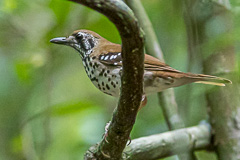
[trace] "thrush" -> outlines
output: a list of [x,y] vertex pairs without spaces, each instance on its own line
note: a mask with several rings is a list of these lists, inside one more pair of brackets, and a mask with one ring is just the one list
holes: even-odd
[[[121,77],[122,66],[121,45],[113,43],[100,36],[100,35],[92,31],[88,30],[78,30],[73,32],[70,36],[66,37],[52,38],[50,42],[58,44],[65,45],[69,46],[75,49],[80,55],[86,72],[89,78],[96,87],[101,91],[106,94],[117,97],[120,95]],[[200,83],[221,86],[225,86],[226,83],[231,83],[231,81],[227,79],[214,76],[201,74],[185,73],[175,69],[155,58],[149,55],[145,54],[144,67],[144,79],[143,83],[144,87],[144,95],[148,95],[152,93],[160,92],[166,89],[180,86],[191,83]]]

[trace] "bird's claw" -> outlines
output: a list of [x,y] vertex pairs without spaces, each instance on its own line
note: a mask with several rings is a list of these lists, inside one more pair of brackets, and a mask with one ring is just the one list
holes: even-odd
[[129,137],[128,140],[127,146],[129,146],[131,143],[131,137]]
[[[109,143],[108,139],[107,141],[109,127],[111,122],[110,120],[106,125],[105,127],[105,131],[103,135],[104,136],[102,136],[106,143]],[[131,144],[131,137],[129,137],[128,140],[127,146]]]
[[108,135],[108,131],[111,121],[110,121],[106,124],[105,129],[105,133],[104,131],[103,137],[106,143],[110,143],[109,142],[107,139]]

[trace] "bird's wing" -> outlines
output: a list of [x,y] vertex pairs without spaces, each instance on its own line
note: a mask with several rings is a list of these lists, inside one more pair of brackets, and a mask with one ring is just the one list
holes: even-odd
[[[175,69],[162,62],[156,58],[149,55],[145,54],[144,67],[145,71],[151,71],[153,74],[153,76],[160,77],[164,79],[169,80],[169,83],[174,83],[174,79],[181,79],[181,81],[177,81],[180,83],[176,83],[175,86],[179,86],[185,84],[193,82],[209,84],[216,85],[224,86],[226,82],[227,83],[231,83],[231,81],[223,78],[207,75],[199,74],[185,73]],[[120,44],[119,46],[114,46],[117,47],[113,49],[111,45],[110,49],[111,48],[110,50],[103,50],[106,52],[100,52],[103,54],[100,54],[99,59],[100,62],[106,65],[113,66],[122,66],[121,48]]]
[[174,82],[173,79],[177,78],[181,78],[185,76],[185,73],[182,72],[173,68],[162,62],[156,58],[149,55],[145,54],[145,59],[144,63],[145,71],[151,71],[154,77],[160,77],[164,79],[169,80],[169,83],[173,83]]
[[[122,66],[122,65],[121,46],[119,45],[120,46],[115,46],[115,49],[112,49],[112,45],[110,49],[106,47],[103,52],[102,51],[99,57],[99,61],[104,64],[107,65],[118,66]],[[145,54],[144,67],[146,71],[162,71],[166,72],[181,73],[181,72],[175,69],[160,61],[156,58],[149,55]]]
[[[160,77],[164,79],[168,80],[171,82],[173,78],[181,78],[187,75],[184,73],[173,68],[158,60],[158,59],[146,54],[145,53],[144,67],[145,71],[151,71],[154,77]],[[101,54],[99,57],[99,61],[104,64],[110,66],[122,66],[122,61],[121,52],[106,52],[108,53]]]
[[145,54],[145,58],[144,63],[145,70],[150,71],[161,71],[170,72],[177,73],[181,73],[181,71],[179,71],[173,68],[162,62],[156,58],[149,55]]
[[106,44],[101,44],[101,46],[98,50],[94,52],[96,54],[92,56],[98,56],[100,62],[108,66],[122,66],[121,48],[121,45],[112,43],[108,41],[101,42]]
[[120,66],[122,65],[122,61],[121,52],[109,52],[107,53],[101,54],[99,57],[99,61],[104,64],[107,65],[116,66]]

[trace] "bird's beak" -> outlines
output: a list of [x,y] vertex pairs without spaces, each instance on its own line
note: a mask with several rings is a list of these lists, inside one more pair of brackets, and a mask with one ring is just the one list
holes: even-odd
[[71,36],[67,37],[60,37],[51,39],[50,42],[53,43],[57,44],[68,45],[68,44],[73,43],[73,37]]

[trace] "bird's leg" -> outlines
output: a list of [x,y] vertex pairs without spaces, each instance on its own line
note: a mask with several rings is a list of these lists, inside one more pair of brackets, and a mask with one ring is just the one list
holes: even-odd
[[[106,125],[105,128],[105,133],[104,131],[103,137],[107,144],[108,143],[110,142],[107,140],[109,127],[111,122],[110,120]],[[131,142],[131,138],[129,137],[128,139],[129,141],[127,145],[129,145]]]
[[[107,139],[108,135],[108,132],[111,121],[110,121],[106,124],[105,129],[105,131],[103,137],[106,142],[109,143]],[[145,94],[142,96],[142,100],[140,105],[138,109],[138,111],[145,106],[146,106],[147,102],[147,98]],[[128,139],[129,141],[127,145],[129,145],[131,142],[131,138],[129,137]]]
[[147,102],[147,98],[145,94],[143,95],[142,96],[142,100],[140,105],[138,111],[144,107],[145,105],[146,107]]
[[105,131],[103,135],[104,140],[108,143],[109,143],[107,139],[108,135],[108,132],[111,121],[107,122],[109,123],[106,123],[105,127]]

